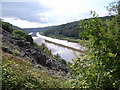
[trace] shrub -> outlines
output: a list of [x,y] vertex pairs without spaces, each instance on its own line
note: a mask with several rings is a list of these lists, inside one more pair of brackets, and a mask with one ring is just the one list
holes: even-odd
[[21,30],[14,30],[13,32],[13,36],[14,35],[19,38],[23,39],[29,42],[33,45],[33,40],[31,36],[32,35],[29,35],[25,32]]
[[26,33],[24,31],[20,30],[14,30],[13,32],[13,36],[14,35],[19,38],[24,39],[25,39]]
[[13,32],[13,28],[11,27],[9,23],[3,22],[2,23],[2,28],[7,31],[11,33]]
[[42,43],[42,45],[39,45],[38,48],[42,51],[48,55],[52,55],[51,50],[50,50],[45,46],[46,45]]
[[18,50],[14,50],[12,51],[13,55],[18,56],[20,52]]
[[32,39],[31,35],[26,35],[25,37],[26,41],[30,42],[33,46],[34,45],[33,42],[33,37]]
[[23,89],[27,90],[31,89],[34,90],[42,88],[68,88],[70,87],[69,82],[68,84],[65,80],[64,82],[64,77],[59,77],[56,79],[52,77],[45,73],[47,72],[45,68],[45,71],[44,69],[40,69],[33,66],[33,64],[29,61],[22,59],[14,57],[11,55],[3,53],[3,57],[2,72],[2,89],[4,90],[8,89],[11,90],[15,89],[13,90],[19,90]]
[[74,79],[72,82],[73,87],[88,88],[97,89],[116,88],[120,88],[120,76],[119,78],[120,72],[120,50],[120,30],[119,25],[117,21],[117,16],[110,21],[111,20],[107,20],[103,22],[98,16],[95,12],[92,12],[93,16],[93,19],[81,22],[81,26],[85,29],[84,31],[80,33],[80,37],[81,36],[89,38],[88,42],[86,43],[84,43],[84,45],[87,49],[84,55],[82,53],[79,58],[78,56],[77,58],[71,66],[71,74]]

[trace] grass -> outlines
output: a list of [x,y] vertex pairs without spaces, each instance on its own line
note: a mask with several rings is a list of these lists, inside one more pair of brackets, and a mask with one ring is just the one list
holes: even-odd
[[70,41],[68,42],[72,42],[79,43],[80,39],[76,39],[65,37],[63,37],[59,39]]
[[[48,37],[55,38],[63,40],[66,40],[70,42],[74,42],[79,43],[80,39],[76,39],[69,37],[57,36],[53,35],[49,35]],[[44,35],[43,32],[38,32],[42,35]]]
[[76,39],[68,37],[64,37],[54,36],[50,36],[48,37],[55,38],[62,40],[67,40],[69,42],[73,42],[78,43],[82,45],[85,45],[83,44],[88,43],[88,40],[83,40],[85,39],[81,40],[83,39]]
[[70,84],[65,80],[63,79],[66,79],[62,76],[61,76],[57,78],[52,77],[48,74],[46,72],[44,69],[40,69],[36,67],[34,67],[34,66],[31,62],[15,56],[3,52],[2,59],[3,57],[2,72],[2,88],[5,89],[16,89],[14,90],[23,89],[31,89],[48,88],[69,88],[70,86]]
[[48,37],[55,38],[62,40],[66,40],[70,42],[72,42],[79,43],[80,39],[76,39],[68,37],[58,36],[53,35]]
[[[79,43],[83,41],[84,40],[78,39],[76,39],[71,37],[67,37],[59,36],[51,35],[47,37],[56,38],[62,40],[67,40],[68,42],[72,42]],[[45,35],[41,32],[40,33],[41,35]],[[87,41],[86,39],[85,41]]]
[[20,52],[18,50],[14,50],[12,51],[14,56],[18,56]]

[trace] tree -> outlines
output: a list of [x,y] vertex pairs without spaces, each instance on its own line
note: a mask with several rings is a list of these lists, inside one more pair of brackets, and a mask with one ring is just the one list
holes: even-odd
[[31,35],[26,35],[25,37],[26,41],[30,42],[33,46],[33,37],[32,39]]
[[[73,86],[74,87],[98,89],[113,88],[120,88],[120,49],[120,38],[119,15],[119,11],[118,12],[116,16],[116,17],[111,20],[106,20],[103,22],[98,16],[95,12],[91,12],[93,16],[93,18],[89,20],[83,21],[80,22],[80,24],[84,29],[85,30],[80,33],[80,36],[88,38],[87,43],[84,43],[84,46],[87,48],[85,53],[80,55],[76,60],[72,60],[75,62],[71,65],[71,74],[73,78],[73,79],[71,82]],[[119,1],[116,6],[118,7],[116,9],[119,10],[119,5],[120,5]]]

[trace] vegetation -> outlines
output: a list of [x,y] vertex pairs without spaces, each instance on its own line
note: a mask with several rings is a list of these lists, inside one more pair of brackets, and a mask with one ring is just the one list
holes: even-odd
[[55,26],[47,26],[49,27],[37,28],[24,28],[25,31],[30,32],[36,32],[34,33],[38,32],[42,32],[53,28]]
[[89,39],[88,42],[83,44],[87,49],[84,55],[82,54],[74,60],[73,59],[74,63],[70,65],[71,69],[71,74],[73,78],[73,80],[71,80],[72,87],[77,88],[86,88],[97,89],[101,89],[116,88],[116,89],[120,88],[120,48],[120,23],[119,25],[120,19],[120,2],[118,3],[114,3],[116,4],[112,7],[116,7],[116,9],[118,12],[116,16],[116,17],[111,20],[106,20],[103,22],[101,18],[99,18],[97,14],[94,12],[92,12],[93,18],[89,20],[83,21],[80,22],[80,27],[81,25],[83,29],[84,27],[84,31],[81,32],[80,35],[83,39],[87,37]]
[[[16,27],[6,22],[3,22],[2,20],[2,28],[10,33],[15,36],[21,39],[25,40],[29,42],[33,45],[33,40],[31,36],[29,35],[24,31],[19,28]],[[16,30],[16,28],[17,28],[17,29]],[[18,29],[19,29],[19,30],[18,31]]]
[[7,31],[11,33],[13,32],[13,30],[9,23],[3,22],[2,23],[2,28]]
[[[12,54],[11,55],[7,53],[3,52],[2,57],[3,61],[2,66],[2,89],[8,89],[12,90],[14,89],[16,90],[23,89],[27,90],[32,89],[48,88],[69,88],[70,86],[69,82],[63,80],[65,79],[67,80],[68,78],[64,76],[58,74],[58,76],[53,75],[51,74],[59,72],[57,71],[56,71],[40,68],[35,67],[30,61],[26,60],[23,59],[25,58],[19,57],[18,57],[20,52],[16,49],[14,50],[12,50]],[[9,23],[3,22],[4,26],[2,26],[2,28],[9,32],[13,35],[21,39],[28,41],[32,44],[40,49],[40,50],[54,58],[60,61],[61,62],[66,63],[65,60],[61,59],[60,56],[56,55],[52,55],[51,51],[43,44],[40,46],[39,46],[34,42],[33,41],[32,37],[25,32],[21,30],[17,30],[12,27]]]
[[51,50],[48,49],[45,45],[46,44],[38,45],[34,42],[34,45],[40,49],[41,51],[50,56],[58,61],[62,62],[62,63],[66,64],[66,61],[59,56],[59,54],[55,55],[53,55]]
[[[51,28],[53,28],[43,32],[44,35],[57,37],[61,38],[62,37],[70,37],[73,39],[82,39],[83,43],[81,44],[86,48],[86,52],[83,54],[79,54],[81,55],[74,60],[72,61],[75,63],[69,63],[70,68],[70,72],[72,79],[68,81],[65,77],[61,76],[57,78],[46,73],[47,71],[43,69],[39,68],[33,66],[32,63],[26,60],[15,57],[20,53],[16,50],[14,50],[13,54],[14,56],[11,55],[3,52],[2,79],[2,85],[3,89],[9,88],[10,89],[29,89],[50,88],[83,88],[98,89],[98,90],[111,88],[118,89],[120,88],[120,1],[118,2],[113,4],[112,7],[108,7],[109,12],[110,11],[116,11],[116,16],[112,16],[104,18],[99,18],[99,16],[94,12],[90,12],[93,16],[93,18],[80,21],[80,26],[77,21],[76,24],[74,23],[51,27]],[[8,23],[2,22],[3,26],[2,28],[6,30],[15,36],[30,42],[32,44],[40,49],[40,50],[54,58],[61,61],[62,60],[59,55],[52,55],[51,51],[43,44],[39,46],[30,38],[32,37],[28,35],[24,32],[20,30],[16,30],[13,28]],[[108,18],[110,19],[105,19]],[[65,64],[64,60],[63,61]]]
[[[66,64],[66,61],[63,59],[58,55],[53,55],[51,51],[51,50],[48,49],[45,45],[45,44],[40,45],[36,45],[38,44],[34,42],[30,34],[29,36],[23,29],[22,31],[21,29],[10,24],[5,22],[2,22],[2,28],[9,32],[13,35],[17,37],[18,38],[25,40],[29,42],[33,45],[39,48],[41,51],[55,59],[65,64]],[[17,55],[16,56],[20,53],[16,50],[13,50],[13,55]],[[20,29],[20,30],[16,30],[16,29]]]
[[78,30],[79,26],[78,22],[79,23],[78,21],[76,22],[70,23],[61,25],[54,27],[53,28],[43,32],[45,36],[49,36],[54,35],[54,36],[65,37],[63,36],[69,37],[78,38],[79,32],[79,28]]
[[[54,37],[60,39],[65,39],[70,41],[79,42],[75,40],[77,39],[81,39],[81,36],[78,34],[80,33],[84,30],[81,26],[80,28],[79,21],[75,21],[77,22],[73,22],[61,25],[52,27],[53,28],[49,28],[46,30],[42,31],[42,34],[46,36]],[[103,20],[101,21],[105,21],[107,19],[112,20],[110,19],[114,18],[114,16],[107,16],[103,17],[99,17]],[[85,19],[81,21],[86,21],[92,19],[91,17],[90,19]]]
[[52,55],[51,49],[50,51],[46,46],[44,46],[46,45],[42,43],[42,45],[39,45],[38,48],[42,51],[48,55]]
[[[48,37],[55,38],[62,40],[66,40],[70,42],[74,42],[79,43],[80,41],[80,39],[76,39],[71,37],[61,37],[53,35]],[[44,35],[43,32],[40,32],[41,35]]]
[[17,50],[13,50],[12,52],[14,56],[18,56],[20,52]]
[[22,30],[14,30],[13,33],[13,35],[21,39],[25,40],[29,42],[33,45],[33,40],[31,36],[32,35],[29,35],[25,32]]
[[49,74],[45,73],[48,72],[44,70],[39,68],[34,67],[29,61],[18,58],[3,52],[3,56],[2,59],[3,57],[2,72],[2,89],[7,89],[11,90],[15,89],[16,90],[25,89],[25,90],[29,89],[33,89],[48,88],[68,88],[70,87],[69,83],[66,82],[62,76],[57,78],[53,77],[52,78]]
[[[52,26],[41,28],[25,28],[24,30],[28,32],[36,32],[34,33],[39,32],[40,32],[40,34],[47,36],[56,38],[61,39],[63,39],[76,42],[79,42],[75,40],[77,39],[81,39],[81,37],[79,35],[80,32],[84,30],[84,29],[79,26],[79,21],[77,21],[69,23],[56,26]],[[107,16],[103,17],[99,17],[104,21],[107,19],[112,20],[113,17],[114,19],[114,16]],[[90,20],[88,19],[83,19],[85,20],[81,20],[83,21]]]

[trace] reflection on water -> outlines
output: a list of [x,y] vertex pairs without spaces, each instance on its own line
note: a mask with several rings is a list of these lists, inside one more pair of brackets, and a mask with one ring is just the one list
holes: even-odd
[[40,45],[45,42],[43,38],[37,37],[32,37],[35,42],[39,45]]
[[[41,45],[43,42],[48,48],[49,49],[53,52],[52,53],[56,55],[57,54],[59,54],[61,57],[62,58],[69,62],[72,62],[70,61],[76,57],[75,54],[78,55],[81,53],[77,52],[76,52],[72,50],[59,46],[51,43],[45,42],[44,37],[46,39],[47,38],[52,39],[50,40],[58,42],[59,40],[59,43],[63,42],[61,43],[69,46],[74,46],[76,48],[80,48],[80,45],[75,43],[70,43],[72,42],[68,43],[70,42],[64,40],[54,39],[48,37],[42,36],[40,36],[36,35],[39,37],[33,37],[34,41],[39,45]],[[63,43],[64,42],[66,43]]]
[[55,41],[53,42],[60,44],[71,47],[82,50],[83,50],[84,52],[85,48],[81,47],[82,46],[77,43],[69,42],[66,40],[61,40],[54,38],[43,36],[38,33],[40,32],[37,32],[36,35],[38,37],[45,39],[49,41],[53,41],[51,42]]
[[[45,45],[51,50],[52,50],[53,55],[54,54],[58,54],[64,59],[69,62],[75,57],[74,53],[74,51],[66,48],[55,45],[51,43],[47,43],[46,41]],[[78,56],[79,54],[79,52],[75,52]]]

